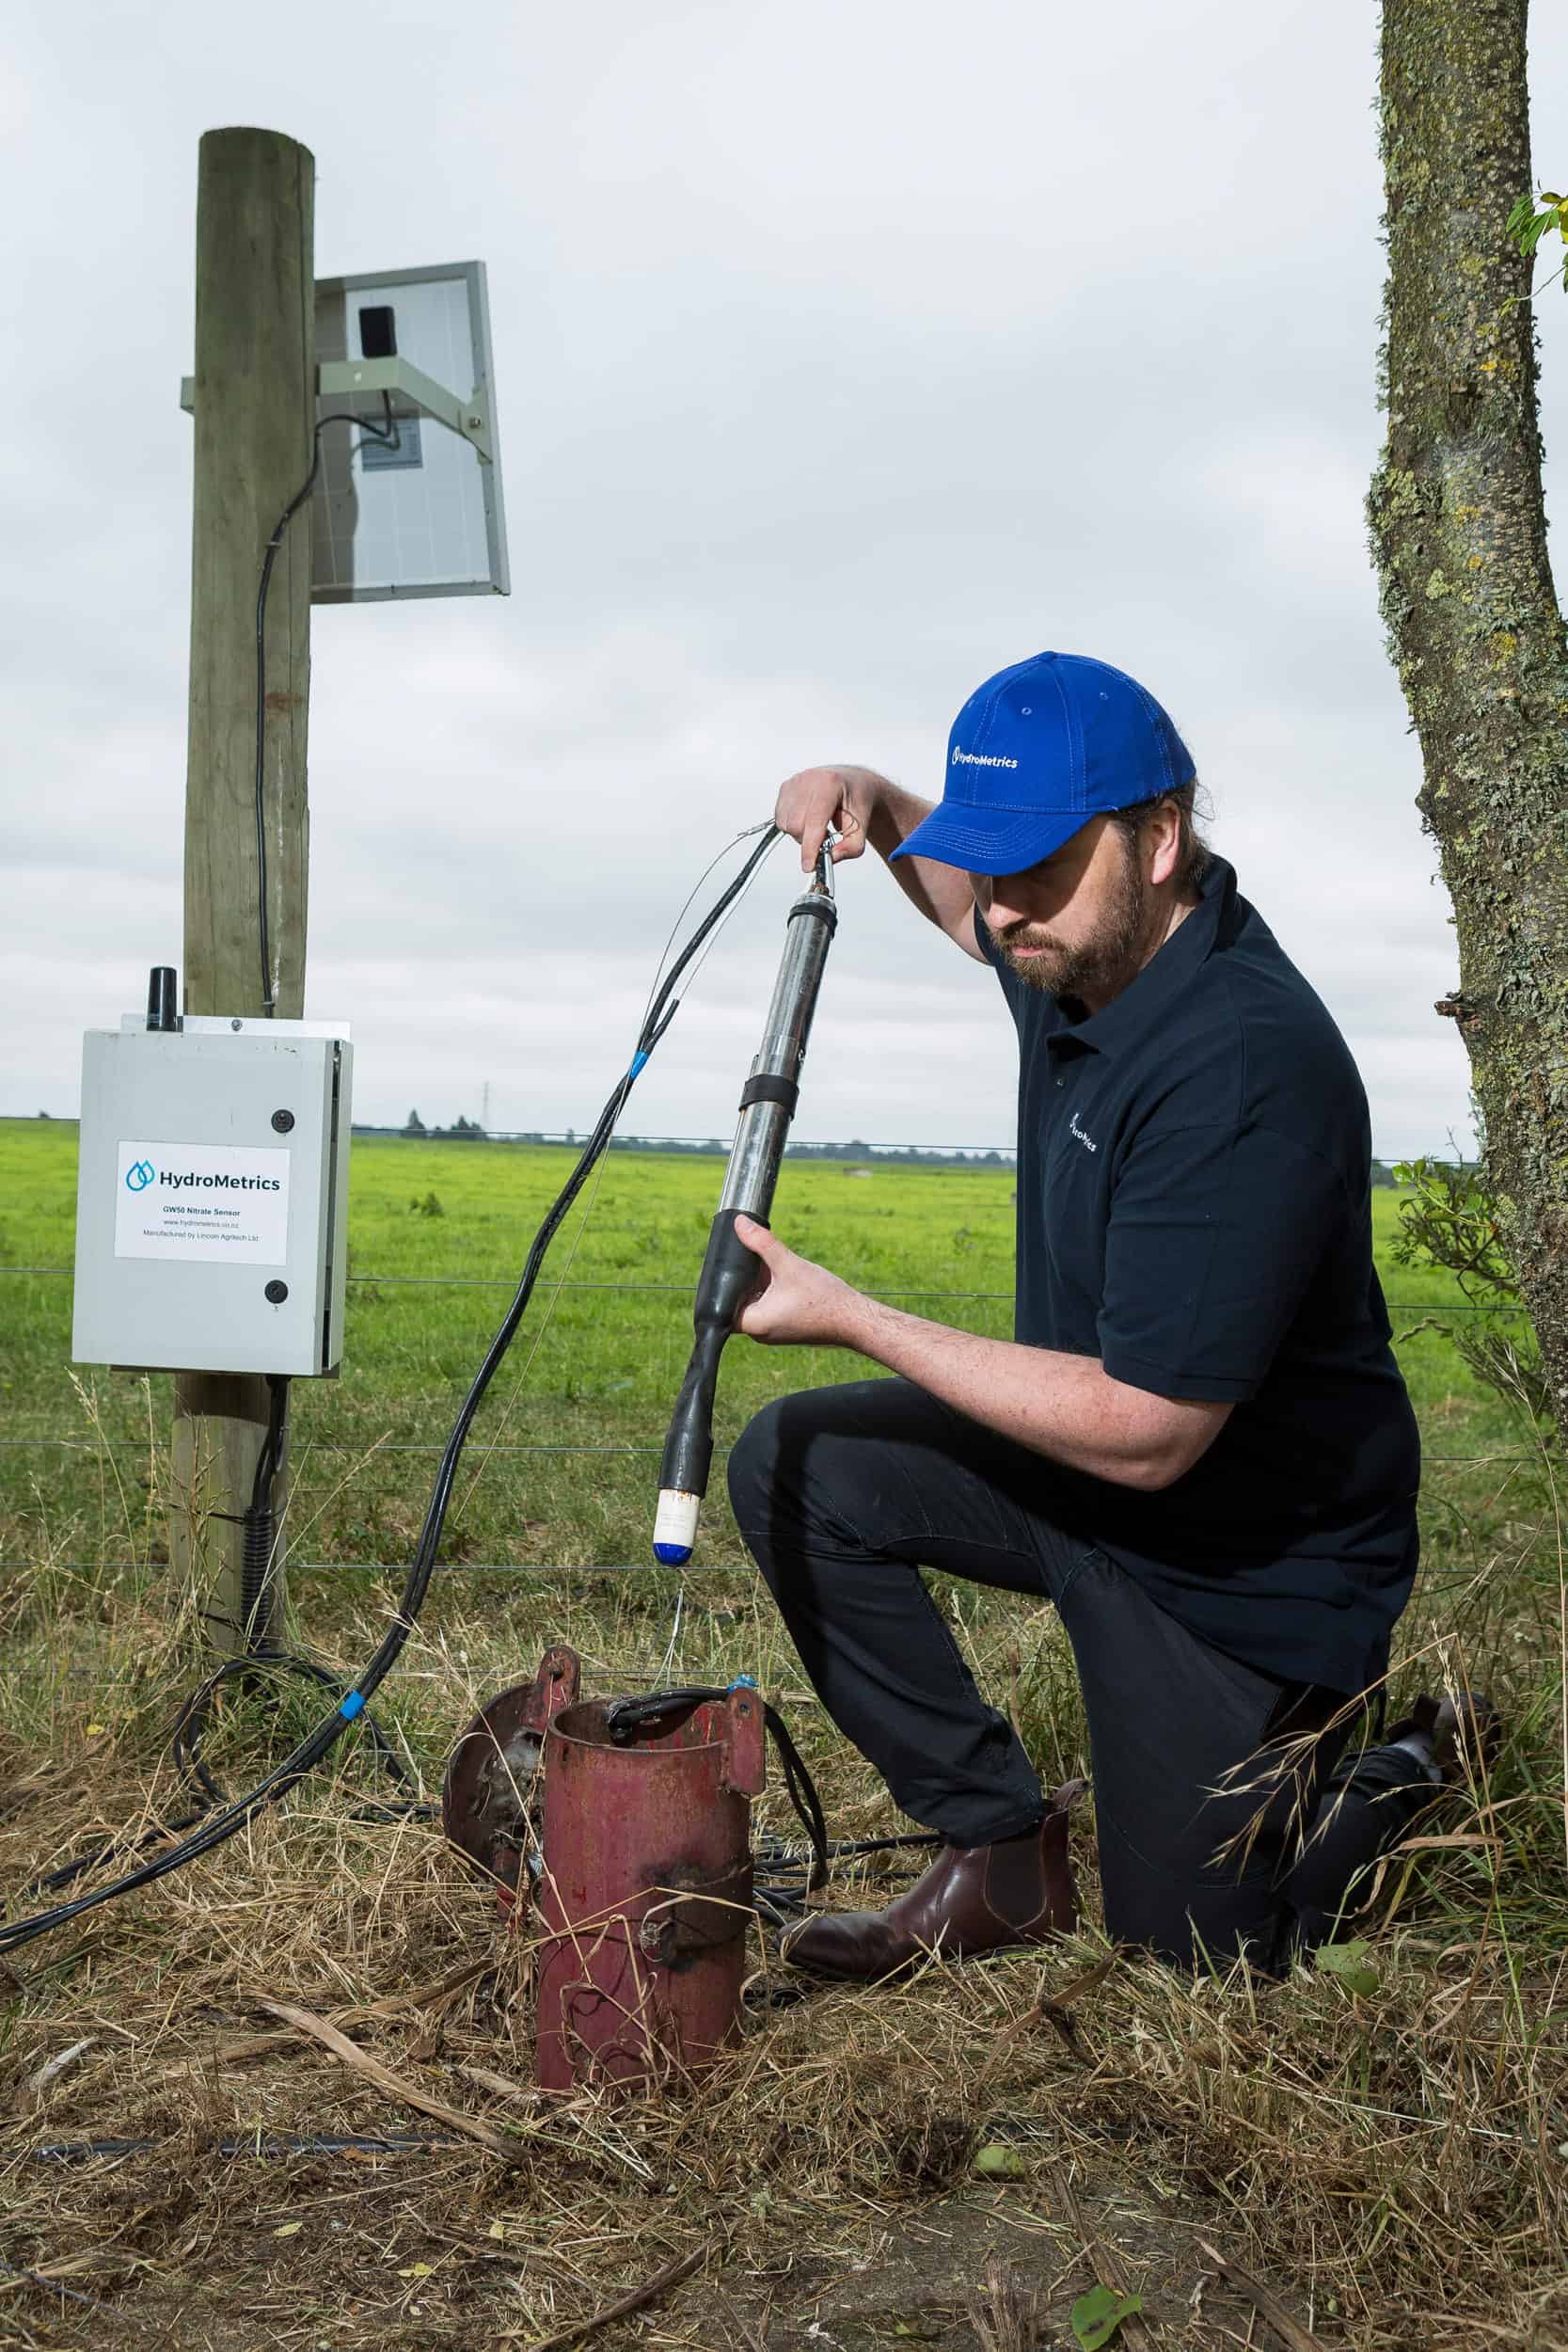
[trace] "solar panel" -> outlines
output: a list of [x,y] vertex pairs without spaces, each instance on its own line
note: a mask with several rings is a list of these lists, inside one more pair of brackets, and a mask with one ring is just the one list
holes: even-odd
[[[312,601],[327,603],[448,595],[510,593],[484,265],[469,262],[325,279],[316,282],[317,357],[323,388],[318,415],[355,414],[362,425],[332,425],[322,435],[322,463],[313,498]],[[410,387],[452,395],[459,430],[421,408]]]

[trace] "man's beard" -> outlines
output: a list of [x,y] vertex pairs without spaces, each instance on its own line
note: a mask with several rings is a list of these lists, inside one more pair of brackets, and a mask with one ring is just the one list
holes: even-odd
[[[1128,984],[1145,961],[1149,918],[1144,903],[1137,861],[1130,845],[1124,844],[1121,866],[1108,904],[1089,937],[1071,947],[1055,939],[1048,929],[1021,921],[992,932],[1006,967],[1029,989],[1057,996],[1108,1000]],[[1044,952],[1020,956],[1015,950],[1033,947]]]

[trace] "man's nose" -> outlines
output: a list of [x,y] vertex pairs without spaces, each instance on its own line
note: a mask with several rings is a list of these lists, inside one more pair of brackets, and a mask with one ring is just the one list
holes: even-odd
[[1012,886],[1019,878],[1000,877],[992,880],[982,909],[992,931],[999,931],[1017,922],[1028,919],[1026,911],[1022,902],[1023,894]]

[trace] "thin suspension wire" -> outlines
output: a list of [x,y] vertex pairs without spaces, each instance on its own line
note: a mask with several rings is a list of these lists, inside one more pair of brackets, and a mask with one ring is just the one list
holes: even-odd
[[[710,860],[679,910],[667,935],[644,1005],[637,1034],[640,1039],[644,1033],[680,929],[705,883],[731,850],[741,842],[764,834],[772,836],[755,858],[740,888],[720,922],[710,931],[689,973],[681,1001],[688,997],[712,948],[750,892],[758,874],[782,835],[768,821],[737,832]],[[526,1358],[502,1411],[494,1438],[481,1452],[458,1511],[467,1512],[499,1441],[503,1438],[554,1316],[562,1291],[596,1203],[609,1154],[608,1138],[605,1150],[596,1162],[589,1192],[571,1240],[562,1277],[549,1295]]]
[[662,1685],[667,1681],[673,1672],[684,1613],[686,1588],[683,1581],[677,1586],[675,1606],[669,1639],[664,1655],[655,1677],[656,1683]]
[[[705,882],[734,847],[761,834],[769,835],[765,854],[754,860],[732,906],[708,939],[692,969],[687,994],[717,938],[747,894],[779,837],[768,819],[760,824],[741,830],[714,855],[685,899],[664,939],[637,1034],[643,1036],[681,925]],[[598,1196],[609,1147],[607,1140],[605,1154],[596,1162],[589,1196],[572,1239],[562,1277],[550,1295],[527,1358],[503,1411],[496,1435],[480,1457],[460,1508],[466,1511],[499,1441],[504,1438],[513,1413],[551,1321]]]

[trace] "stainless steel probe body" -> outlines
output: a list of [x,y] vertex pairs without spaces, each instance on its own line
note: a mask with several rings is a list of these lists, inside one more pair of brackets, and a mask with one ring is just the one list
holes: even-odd
[[799,1081],[828,952],[836,924],[830,850],[825,843],[809,890],[789,910],[785,941],[761,1047],[742,1093],[738,1122],[694,1301],[695,1342],[665,1443],[654,1534],[654,1555],[662,1565],[684,1565],[691,1557],[712,1456],[712,1414],[720,1359],[743,1300],[755,1280],[760,1261],[736,1237],[733,1225],[738,1213],[768,1224],[784,1147],[799,1096]]

